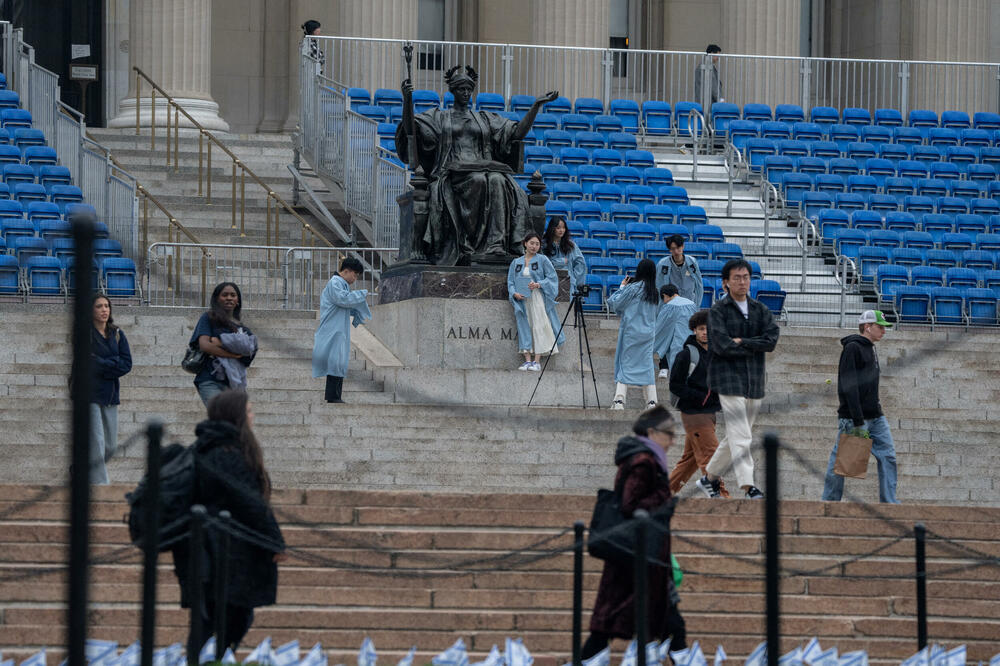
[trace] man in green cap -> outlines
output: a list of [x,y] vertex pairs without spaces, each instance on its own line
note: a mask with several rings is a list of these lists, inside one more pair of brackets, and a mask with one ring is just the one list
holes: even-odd
[[883,414],[879,400],[879,379],[880,371],[875,345],[892,325],[886,321],[881,311],[869,310],[862,313],[858,321],[859,334],[852,334],[841,339],[842,349],[838,373],[839,417],[839,430],[827,469],[822,499],[826,501],[839,501],[843,495],[844,478],[833,472],[841,433],[870,437],[872,444],[871,452],[877,460],[880,501],[884,503],[899,503],[896,496],[897,468],[894,444],[888,422]]

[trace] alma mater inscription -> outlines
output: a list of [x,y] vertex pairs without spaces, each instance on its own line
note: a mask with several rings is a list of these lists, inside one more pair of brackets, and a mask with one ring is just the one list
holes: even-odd
[[517,337],[513,328],[501,328],[498,330],[491,331],[489,327],[483,326],[484,327],[470,326],[456,326],[449,327],[445,339],[473,340],[484,341],[502,340],[500,341],[513,340]]

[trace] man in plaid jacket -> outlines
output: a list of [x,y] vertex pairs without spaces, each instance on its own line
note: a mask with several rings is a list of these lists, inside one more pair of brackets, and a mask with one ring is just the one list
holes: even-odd
[[707,473],[695,484],[710,497],[720,497],[720,475],[732,464],[738,483],[748,499],[760,499],[764,495],[754,484],[754,463],[750,451],[753,424],[764,396],[765,372],[765,353],[774,350],[779,337],[779,328],[768,308],[749,296],[751,267],[744,259],[734,259],[725,264],[722,271],[723,285],[727,295],[715,303],[710,310],[708,330],[709,346],[713,354],[709,372],[709,387],[719,395],[725,422],[726,433],[706,469]]

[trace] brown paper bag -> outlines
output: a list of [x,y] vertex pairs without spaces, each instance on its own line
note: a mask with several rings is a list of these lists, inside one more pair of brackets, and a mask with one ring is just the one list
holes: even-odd
[[835,474],[846,477],[862,479],[866,478],[867,465],[871,451],[872,440],[852,435],[843,432],[840,437],[834,469]]

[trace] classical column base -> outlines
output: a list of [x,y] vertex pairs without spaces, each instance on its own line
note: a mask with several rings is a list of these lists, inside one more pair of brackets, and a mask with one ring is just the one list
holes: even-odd
[[[227,132],[231,127],[220,117],[218,104],[209,99],[189,98],[173,98],[181,107],[206,129]],[[134,127],[136,122],[136,101],[134,97],[128,97],[120,102],[118,116],[108,122],[108,128]],[[140,101],[139,114],[139,127],[148,127],[152,125],[153,116],[149,96],[145,94]],[[158,95],[155,102],[155,126],[164,127],[167,123],[167,101]],[[180,113],[179,122],[180,127],[189,128],[195,127],[184,115]],[[170,119],[173,124],[174,114],[171,110]]]

